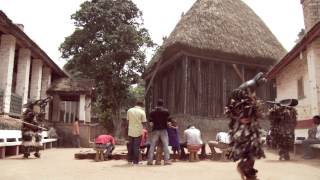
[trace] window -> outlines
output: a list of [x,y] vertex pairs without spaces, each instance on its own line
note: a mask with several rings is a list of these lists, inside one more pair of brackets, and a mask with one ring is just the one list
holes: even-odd
[[302,77],[300,78],[299,78],[297,82],[298,88],[298,99],[300,99],[305,98],[304,89],[303,77]]

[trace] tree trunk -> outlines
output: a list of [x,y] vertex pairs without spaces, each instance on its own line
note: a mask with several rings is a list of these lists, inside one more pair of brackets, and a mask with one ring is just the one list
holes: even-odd
[[118,139],[122,137],[120,137],[121,135],[121,124],[122,122],[120,116],[120,108],[119,110],[118,108],[114,110],[113,113],[113,118],[112,118],[114,129],[114,137]]

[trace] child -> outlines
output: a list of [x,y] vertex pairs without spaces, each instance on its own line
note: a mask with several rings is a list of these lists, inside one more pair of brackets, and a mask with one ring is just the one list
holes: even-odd
[[169,146],[172,146],[173,156],[173,161],[175,162],[178,157],[180,153],[180,145],[179,140],[178,129],[177,122],[173,119],[171,119],[171,121],[168,125],[167,131],[168,133],[169,142]]
[[150,148],[150,144],[147,139],[148,139],[148,132],[146,128],[143,128],[143,133],[141,137],[140,149],[142,153],[143,151],[144,153],[145,148],[147,149],[146,154],[147,156]]

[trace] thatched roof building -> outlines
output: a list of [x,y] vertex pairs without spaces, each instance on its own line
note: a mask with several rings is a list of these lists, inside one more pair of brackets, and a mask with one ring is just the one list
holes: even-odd
[[[180,21],[170,35],[164,42],[160,50],[156,53],[147,67],[144,77],[146,81],[147,90],[147,110],[153,107],[158,98],[162,98],[172,114],[180,115],[208,117],[216,118],[223,116],[223,109],[226,103],[228,97],[232,90],[241,84],[243,79],[247,80],[253,77],[258,71],[266,71],[282,57],[286,52],[277,39],[263,22],[245,3],[240,0],[197,0],[188,12],[182,16]],[[274,97],[272,87],[261,89],[257,92],[261,97],[270,98]]]
[[[157,53],[152,59],[148,66],[148,71],[161,56],[168,57],[174,54],[180,50],[184,50],[189,52],[208,56],[223,57],[227,57],[231,60],[253,62],[259,64],[271,65],[273,64],[285,55],[286,51],[262,20],[243,2],[240,0],[197,0],[188,12],[182,16],[175,28],[167,39],[163,42],[161,53]],[[238,55],[238,58],[233,57]]]

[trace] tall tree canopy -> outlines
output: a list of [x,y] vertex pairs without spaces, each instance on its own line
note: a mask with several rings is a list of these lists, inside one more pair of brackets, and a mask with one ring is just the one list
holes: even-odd
[[96,103],[101,114],[108,114],[107,118],[112,121],[115,129],[119,129],[120,115],[120,110],[127,97],[130,85],[138,82],[140,75],[144,72],[145,64],[145,49],[154,45],[146,29],[142,27],[143,24],[142,13],[131,0],[94,0],[84,2],[79,10],[71,16],[76,27],[75,31],[61,44],[60,49],[62,53],[62,57],[68,60],[64,68],[74,75],[86,78],[91,78],[96,80]]

